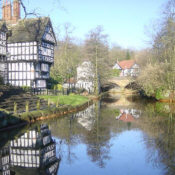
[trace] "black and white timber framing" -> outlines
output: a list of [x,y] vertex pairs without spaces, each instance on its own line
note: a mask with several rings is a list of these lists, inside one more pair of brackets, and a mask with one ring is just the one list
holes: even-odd
[[[14,86],[26,86],[34,88],[46,88],[47,84],[47,80],[49,79],[50,75],[50,68],[54,61],[54,47],[56,43],[56,39],[50,19],[47,17],[42,18],[24,19],[17,22],[18,24],[8,25],[9,35],[7,38],[7,47],[6,45],[6,33],[0,30],[0,68],[2,75],[8,83]],[[8,52],[6,54],[6,47]]]
[[[40,131],[39,129],[34,129],[27,132],[22,135],[18,138],[14,140],[10,141],[10,145],[6,148],[2,149],[4,150],[0,152],[0,170],[5,173],[4,174],[8,172],[12,169],[16,174],[20,170],[20,173],[24,168],[24,171],[36,170],[39,169],[45,172],[44,174],[52,175],[56,175],[58,170],[59,164],[59,160],[56,156],[56,143],[52,138],[51,133],[47,125],[41,125]],[[31,171],[30,175],[31,174],[33,174]],[[34,173],[34,174],[38,174],[39,173]]]
[[7,80],[7,66],[6,62],[7,60],[6,54],[7,56],[7,30],[8,32],[5,22],[1,21],[0,21],[0,75],[4,80],[6,84]]

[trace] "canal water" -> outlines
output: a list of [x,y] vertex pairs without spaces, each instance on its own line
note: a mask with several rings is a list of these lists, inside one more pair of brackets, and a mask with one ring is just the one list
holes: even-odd
[[139,98],[113,95],[109,96],[89,107],[85,110],[72,115],[57,118],[39,123],[16,130],[1,133],[0,138],[0,145],[1,149],[0,158],[0,174],[15,174],[22,175],[27,173],[33,175],[83,175],[171,175],[175,175],[175,107],[172,105],[137,99]]

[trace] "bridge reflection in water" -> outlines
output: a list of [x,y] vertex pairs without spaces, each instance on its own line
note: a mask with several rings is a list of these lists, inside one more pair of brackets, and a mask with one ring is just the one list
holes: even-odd
[[59,167],[59,161],[61,160],[56,157],[56,143],[52,138],[51,133],[47,125],[41,125],[39,129],[34,129],[27,132],[22,135],[18,138],[14,140],[11,140],[9,145],[0,150],[0,174],[5,175],[13,175],[17,174],[22,175],[56,175]]

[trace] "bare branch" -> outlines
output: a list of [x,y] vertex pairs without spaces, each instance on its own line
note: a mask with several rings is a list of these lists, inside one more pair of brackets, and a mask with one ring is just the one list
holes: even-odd
[[37,11],[33,10],[32,12],[28,12],[25,5],[24,4],[22,0],[19,0],[20,3],[23,9],[25,16],[24,18],[28,18],[27,17],[32,15],[33,16],[39,17],[39,14],[35,12]]

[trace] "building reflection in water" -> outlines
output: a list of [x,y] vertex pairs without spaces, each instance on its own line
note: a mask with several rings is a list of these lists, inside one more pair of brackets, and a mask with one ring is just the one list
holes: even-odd
[[56,175],[59,167],[59,161],[61,160],[56,157],[56,143],[52,138],[51,133],[47,125],[42,125],[41,124],[40,129],[29,130],[31,131],[25,133],[17,139],[10,141],[10,143],[8,147],[4,148],[1,150],[0,167],[2,174],[3,175],[9,175],[18,174],[22,175],[23,173],[28,174],[43,175]]
[[95,104],[92,105],[88,107],[88,108],[83,111],[81,111],[75,114],[74,117],[77,118],[77,122],[86,129],[86,130],[91,131],[95,123],[95,111],[94,107],[95,109]]
[[132,109],[122,109],[121,108],[120,113],[116,118],[118,120],[120,120],[124,122],[133,122],[134,120],[139,118],[141,114],[141,111],[140,110]]

